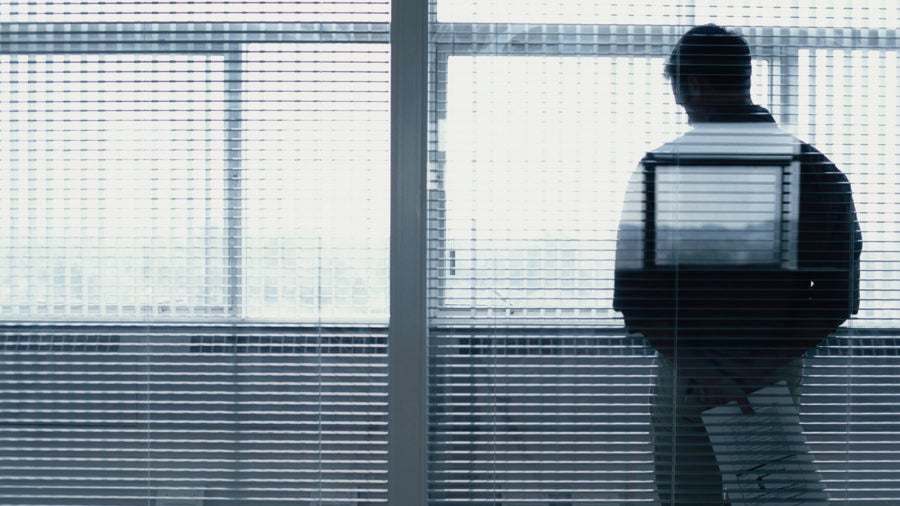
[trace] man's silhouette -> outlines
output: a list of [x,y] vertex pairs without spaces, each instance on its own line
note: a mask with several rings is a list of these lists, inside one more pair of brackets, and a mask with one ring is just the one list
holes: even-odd
[[685,109],[693,130],[647,154],[630,183],[620,224],[616,264],[615,308],[623,313],[628,331],[642,334],[660,353],[652,410],[657,491],[663,504],[698,505],[723,503],[723,480],[701,413],[733,401],[743,406],[752,392],[782,380],[788,384],[794,403],[798,403],[802,356],[859,309],[859,260],[862,242],[848,180],[823,154],[779,129],[769,111],[752,103],[750,95],[751,62],[749,46],[743,38],[714,24],[691,28],[677,43],[665,67],[677,103]]

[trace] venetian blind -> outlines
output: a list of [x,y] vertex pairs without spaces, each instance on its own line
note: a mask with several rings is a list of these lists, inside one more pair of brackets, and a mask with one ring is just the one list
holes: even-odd
[[430,401],[429,488],[433,504],[657,504],[651,420],[654,383],[664,371],[653,348],[640,336],[626,333],[622,317],[612,306],[617,230],[629,177],[645,153],[691,129],[662,71],[678,38],[692,26],[713,22],[737,30],[752,46],[754,102],[770,110],[782,128],[824,152],[849,179],[863,236],[860,312],[804,357],[799,419],[824,488],[832,500],[847,504],[886,504],[900,500],[898,400],[898,273],[897,154],[900,143],[897,104],[898,6],[890,1],[750,2],[728,1],[630,2],[437,0],[431,25],[430,110],[432,122],[429,174],[429,355]]
[[0,503],[45,505],[370,504],[386,503],[389,150],[389,1],[296,2],[0,2],[0,278]]

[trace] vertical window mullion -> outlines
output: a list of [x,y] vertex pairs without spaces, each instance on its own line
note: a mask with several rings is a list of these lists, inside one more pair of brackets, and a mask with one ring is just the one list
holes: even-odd
[[391,30],[391,225],[390,260],[390,305],[388,383],[389,401],[388,418],[388,500],[391,505],[427,505],[427,342],[426,243],[427,215],[426,211],[427,129],[427,24],[428,3],[420,0],[393,0]]

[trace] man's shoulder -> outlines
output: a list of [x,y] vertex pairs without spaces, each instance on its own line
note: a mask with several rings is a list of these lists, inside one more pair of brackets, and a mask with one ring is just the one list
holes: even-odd
[[775,123],[763,123],[738,122],[734,123],[703,123],[695,125],[691,130],[648,152],[643,160],[655,158],[667,158],[680,156],[749,157],[760,155],[792,156],[798,153],[798,140],[790,134],[782,130]]
[[830,159],[813,145],[807,142],[801,140],[799,141],[801,157],[806,161],[812,162],[827,163],[834,165]]
[[824,178],[832,181],[847,182],[846,176],[836,165],[836,164],[814,146],[808,142],[800,141],[800,159],[803,173],[809,176]]

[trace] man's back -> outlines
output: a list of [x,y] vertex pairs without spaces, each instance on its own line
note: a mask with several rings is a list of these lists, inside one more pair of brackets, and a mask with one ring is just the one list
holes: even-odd
[[[623,312],[628,330],[642,333],[659,352],[671,356],[709,348],[732,348],[734,353],[755,357],[781,355],[787,360],[795,358],[823,339],[858,309],[858,267],[861,240],[847,178],[818,151],[779,129],[764,108],[750,106],[713,117],[690,132],[646,155],[630,184],[618,232],[614,308]],[[680,241],[672,240],[673,233],[658,226],[661,184],[656,168],[659,164],[693,166],[706,160],[712,166],[699,173],[711,180],[680,186],[688,194],[675,204],[664,204],[677,209],[673,223],[684,234]],[[771,159],[777,168],[780,160],[793,160],[793,168],[783,170],[787,179],[799,169],[800,175],[790,187],[777,177],[769,193],[778,195],[776,202],[764,190],[738,192],[724,181],[741,181],[741,177],[730,171],[767,172],[752,165],[766,164]],[[773,257],[767,264],[765,247],[791,252],[793,258]],[[766,228],[758,214],[768,212],[772,224]],[[701,209],[709,219],[700,219]]]
[[[629,331],[642,333],[660,353],[651,409],[657,494],[664,505],[721,504],[725,491],[722,468],[702,415],[711,407],[734,403],[747,408],[747,398],[755,391],[783,381],[793,406],[799,405],[803,355],[847,319],[858,307],[858,278],[861,237],[847,179],[830,161],[811,147],[778,130],[771,114],[751,101],[752,62],[749,43],[736,33],[713,24],[693,27],[680,38],[664,67],[677,103],[682,106],[695,130],[649,154],[636,173],[625,201],[617,248],[614,307],[622,312]],[[692,230],[692,240],[669,241],[667,255],[657,256],[658,236],[670,232],[650,229],[657,203],[651,164],[654,158],[675,159],[676,173],[680,161],[695,158],[777,158],[785,155],[790,161],[787,170],[769,179],[775,187],[757,193],[733,191],[728,195],[714,194],[715,181],[671,189],[669,193],[688,192],[673,199],[675,209],[706,203],[705,213],[716,214],[714,202],[724,202],[721,210],[756,237],[741,237],[720,230],[728,225],[728,216],[714,216],[711,230]],[[761,249],[734,255],[715,241],[735,236],[735,247]],[[741,216],[742,212],[762,214],[769,210],[771,226],[757,216]],[[675,219],[669,227],[692,229]],[[819,491],[822,487],[813,483],[796,483]],[[784,473],[776,478],[788,483],[791,478]],[[711,245],[714,255],[702,250]]]

